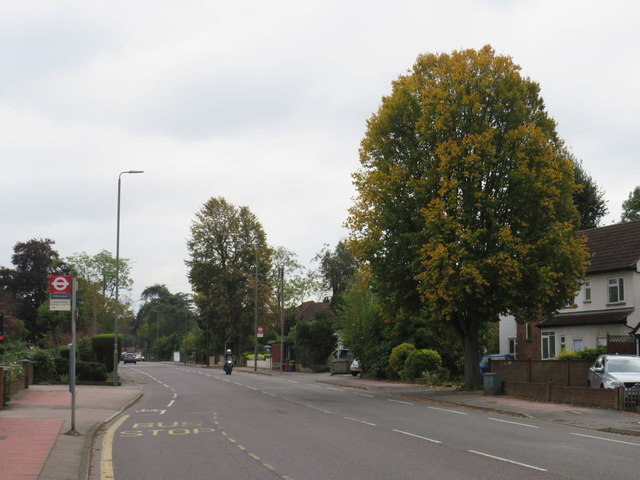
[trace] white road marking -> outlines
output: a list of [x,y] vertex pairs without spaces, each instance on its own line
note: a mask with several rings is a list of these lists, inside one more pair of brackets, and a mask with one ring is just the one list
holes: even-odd
[[402,401],[391,399],[387,399],[388,401],[401,404],[413,406],[415,404],[408,402]]
[[362,396],[370,398],[374,398],[374,396],[369,394],[367,394],[356,392],[351,392],[354,393],[356,395]]
[[376,426],[376,424],[365,421],[350,417],[343,417],[344,419],[360,423],[372,426]]
[[167,406],[168,409],[170,407],[174,404],[175,400],[171,400]]
[[489,420],[511,424],[525,427],[534,428],[538,429],[540,427],[536,426],[522,423],[511,421],[501,419],[493,418],[489,418]]
[[393,429],[394,432],[398,433],[423,440],[425,440],[434,443],[440,444],[443,442],[433,439],[414,434],[404,431]]
[[467,450],[472,453],[490,458],[501,461],[513,464],[540,471],[547,472],[548,470],[546,469],[527,464],[508,459],[501,457],[494,456],[492,455],[477,451],[471,450]]
[[636,443],[619,440],[614,439],[610,439],[602,437],[594,436],[585,434],[575,433],[571,433],[571,435],[579,436],[589,438],[606,441],[615,443],[619,443],[629,445],[636,446],[640,446],[640,444]]
[[468,415],[468,413],[466,412],[462,412],[454,410],[447,409],[435,407],[428,407],[428,408],[441,411],[463,415]]
[[343,390],[338,388],[332,387],[327,387],[327,389],[336,391],[340,391],[341,392],[345,390]]

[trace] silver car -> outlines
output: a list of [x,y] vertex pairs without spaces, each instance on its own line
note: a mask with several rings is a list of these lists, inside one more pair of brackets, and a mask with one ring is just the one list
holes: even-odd
[[593,366],[589,369],[587,385],[593,388],[603,388],[612,389],[618,387],[630,388],[637,384],[640,384],[640,357],[632,355],[600,355],[596,360]]

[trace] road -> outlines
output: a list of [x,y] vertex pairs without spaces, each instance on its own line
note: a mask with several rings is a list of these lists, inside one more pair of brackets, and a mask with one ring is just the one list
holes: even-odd
[[627,437],[467,409],[450,407],[325,383],[320,376],[307,374],[262,375],[236,371],[228,377],[221,370],[153,363],[122,366],[144,390],[143,398],[105,428],[93,464],[91,480],[156,479],[182,478],[191,480],[224,478],[306,480],[349,479],[520,479],[601,479],[606,476],[620,480],[638,478],[640,440]]

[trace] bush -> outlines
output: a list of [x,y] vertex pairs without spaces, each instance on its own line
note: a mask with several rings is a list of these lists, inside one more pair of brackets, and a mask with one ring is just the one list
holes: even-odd
[[604,346],[600,346],[596,348],[587,348],[579,352],[579,358],[586,360],[594,361],[599,355],[607,353],[607,348]]
[[49,382],[53,379],[57,379],[53,353],[45,350],[36,350],[28,354],[28,359],[34,362],[33,375],[33,383],[36,384]]
[[54,358],[55,371],[56,375],[56,380],[61,378],[64,374],[68,376],[69,372],[69,361],[68,357],[58,356]]
[[[114,365],[113,366],[114,344],[114,334],[100,334],[102,335],[97,335],[91,338],[91,343],[96,361],[105,365],[106,365],[108,371],[113,371]],[[122,345],[122,335],[118,334],[118,345],[117,350],[120,351],[120,345]]]
[[430,349],[411,350],[407,357],[403,368],[400,372],[400,376],[405,379],[411,379],[428,377],[431,378],[436,377],[442,369],[442,359],[438,352]]
[[410,353],[416,350],[416,348],[413,344],[407,343],[403,343],[393,348],[389,357],[389,364],[391,368],[397,375],[401,375],[402,370],[404,369],[406,360]]
[[104,364],[97,362],[92,362],[78,361],[76,365],[76,375],[79,381],[106,381],[107,377],[107,368]]

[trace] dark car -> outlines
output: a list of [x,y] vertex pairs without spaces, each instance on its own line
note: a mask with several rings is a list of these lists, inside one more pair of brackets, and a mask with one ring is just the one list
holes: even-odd
[[509,354],[488,354],[483,356],[480,362],[480,371],[482,375],[489,372],[489,358],[491,361],[495,361],[514,360],[513,356]]
[[136,358],[136,354],[132,352],[126,352],[123,359],[124,364],[131,363],[136,364],[137,359]]

